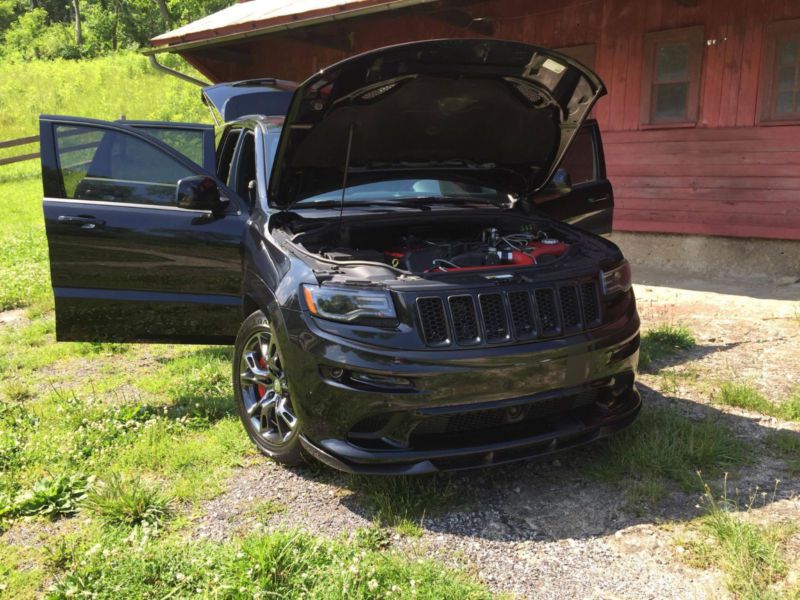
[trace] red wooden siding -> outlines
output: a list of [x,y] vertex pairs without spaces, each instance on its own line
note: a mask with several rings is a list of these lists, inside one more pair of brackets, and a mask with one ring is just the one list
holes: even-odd
[[800,127],[783,127],[654,130],[633,132],[610,132],[603,136],[609,174],[614,186],[616,199],[615,226],[618,230],[705,234],[800,239]]
[[[489,0],[464,5],[471,16],[491,19],[496,28],[494,37],[526,41],[551,48],[595,44],[595,67],[609,89],[609,96],[601,100],[595,112],[604,134],[609,175],[615,186],[619,206],[615,227],[622,230],[800,239],[800,125],[760,126],[757,112],[764,28],[771,21],[800,17],[800,0],[699,0],[696,6],[684,6],[676,0]],[[640,126],[644,33],[702,25],[705,39],[713,42],[704,47],[697,127],[652,129]],[[272,76],[302,80],[316,70],[350,54],[287,36],[253,38],[224,48],[235,52],[225,54],[215,47],[185,52],[186,58],[215,81],[260,76]],[[448,23],[428,7],[413,13],[376,16],[331,24],[327,33],[354,40],[354,53],[394,43],[427,38],[475,36],[472,32]]]

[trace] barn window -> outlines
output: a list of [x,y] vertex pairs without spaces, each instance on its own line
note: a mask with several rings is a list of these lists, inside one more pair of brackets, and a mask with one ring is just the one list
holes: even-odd
[[762,73],[761,118],[766,121],[796,120],[800,118],[800,19],[769,23],[765,33],[764,62]]
[[644,71],[642,81],[642,95],[641,122],[645,125],[680,124],[693,124],[697,120],[703,46],[703,29],[699,26],[666,31],[649,33],[645,37]]

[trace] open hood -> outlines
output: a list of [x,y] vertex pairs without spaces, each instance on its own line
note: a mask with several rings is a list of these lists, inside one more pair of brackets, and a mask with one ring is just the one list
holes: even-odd
[[289,81],[264,78],[225,83],[204,87],[202,91],[202,98],[205,104],[212,108],[212,115],[216,121],[224,123],[234,121],[244,116],[250,115],[281,116],[285,115],[297,84]]
[[283,208],[309,197],[343,188],[345,164],[349,155],[347,186],[419,176],[427,179],[466,180],[525,196],[538,190],[549,180],[582,122],[605,89],[598,77],[583,65],[557,52],[522,43],[481,39],[453,39],[418,42],[383,48],[342,61],[316,74],[297,88],[289,106],[269,185],[270,204]]

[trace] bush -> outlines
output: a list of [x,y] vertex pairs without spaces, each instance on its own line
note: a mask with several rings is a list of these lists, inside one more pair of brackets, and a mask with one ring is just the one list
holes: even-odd
[[45,8],[34,8],[21,15],[11,26],[5,34],[5,54],[18,57],[24,60],[43,59],[50,60],[58,58],[76,59],[82,56],[81,48],[75,43],[74,31],[71,25],[67,23],[48,23],[48,16]]

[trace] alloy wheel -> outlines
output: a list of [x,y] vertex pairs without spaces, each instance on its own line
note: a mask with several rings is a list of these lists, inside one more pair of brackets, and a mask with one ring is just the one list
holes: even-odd
[[297,428],[298,421],[293,408],[287,382],[274,336],[268,331],[262,331],[252,335],[245,344],[240,363],[239,380],[245,410],[254,430],[265,442],[274,447],[286,445],[294,436]]

